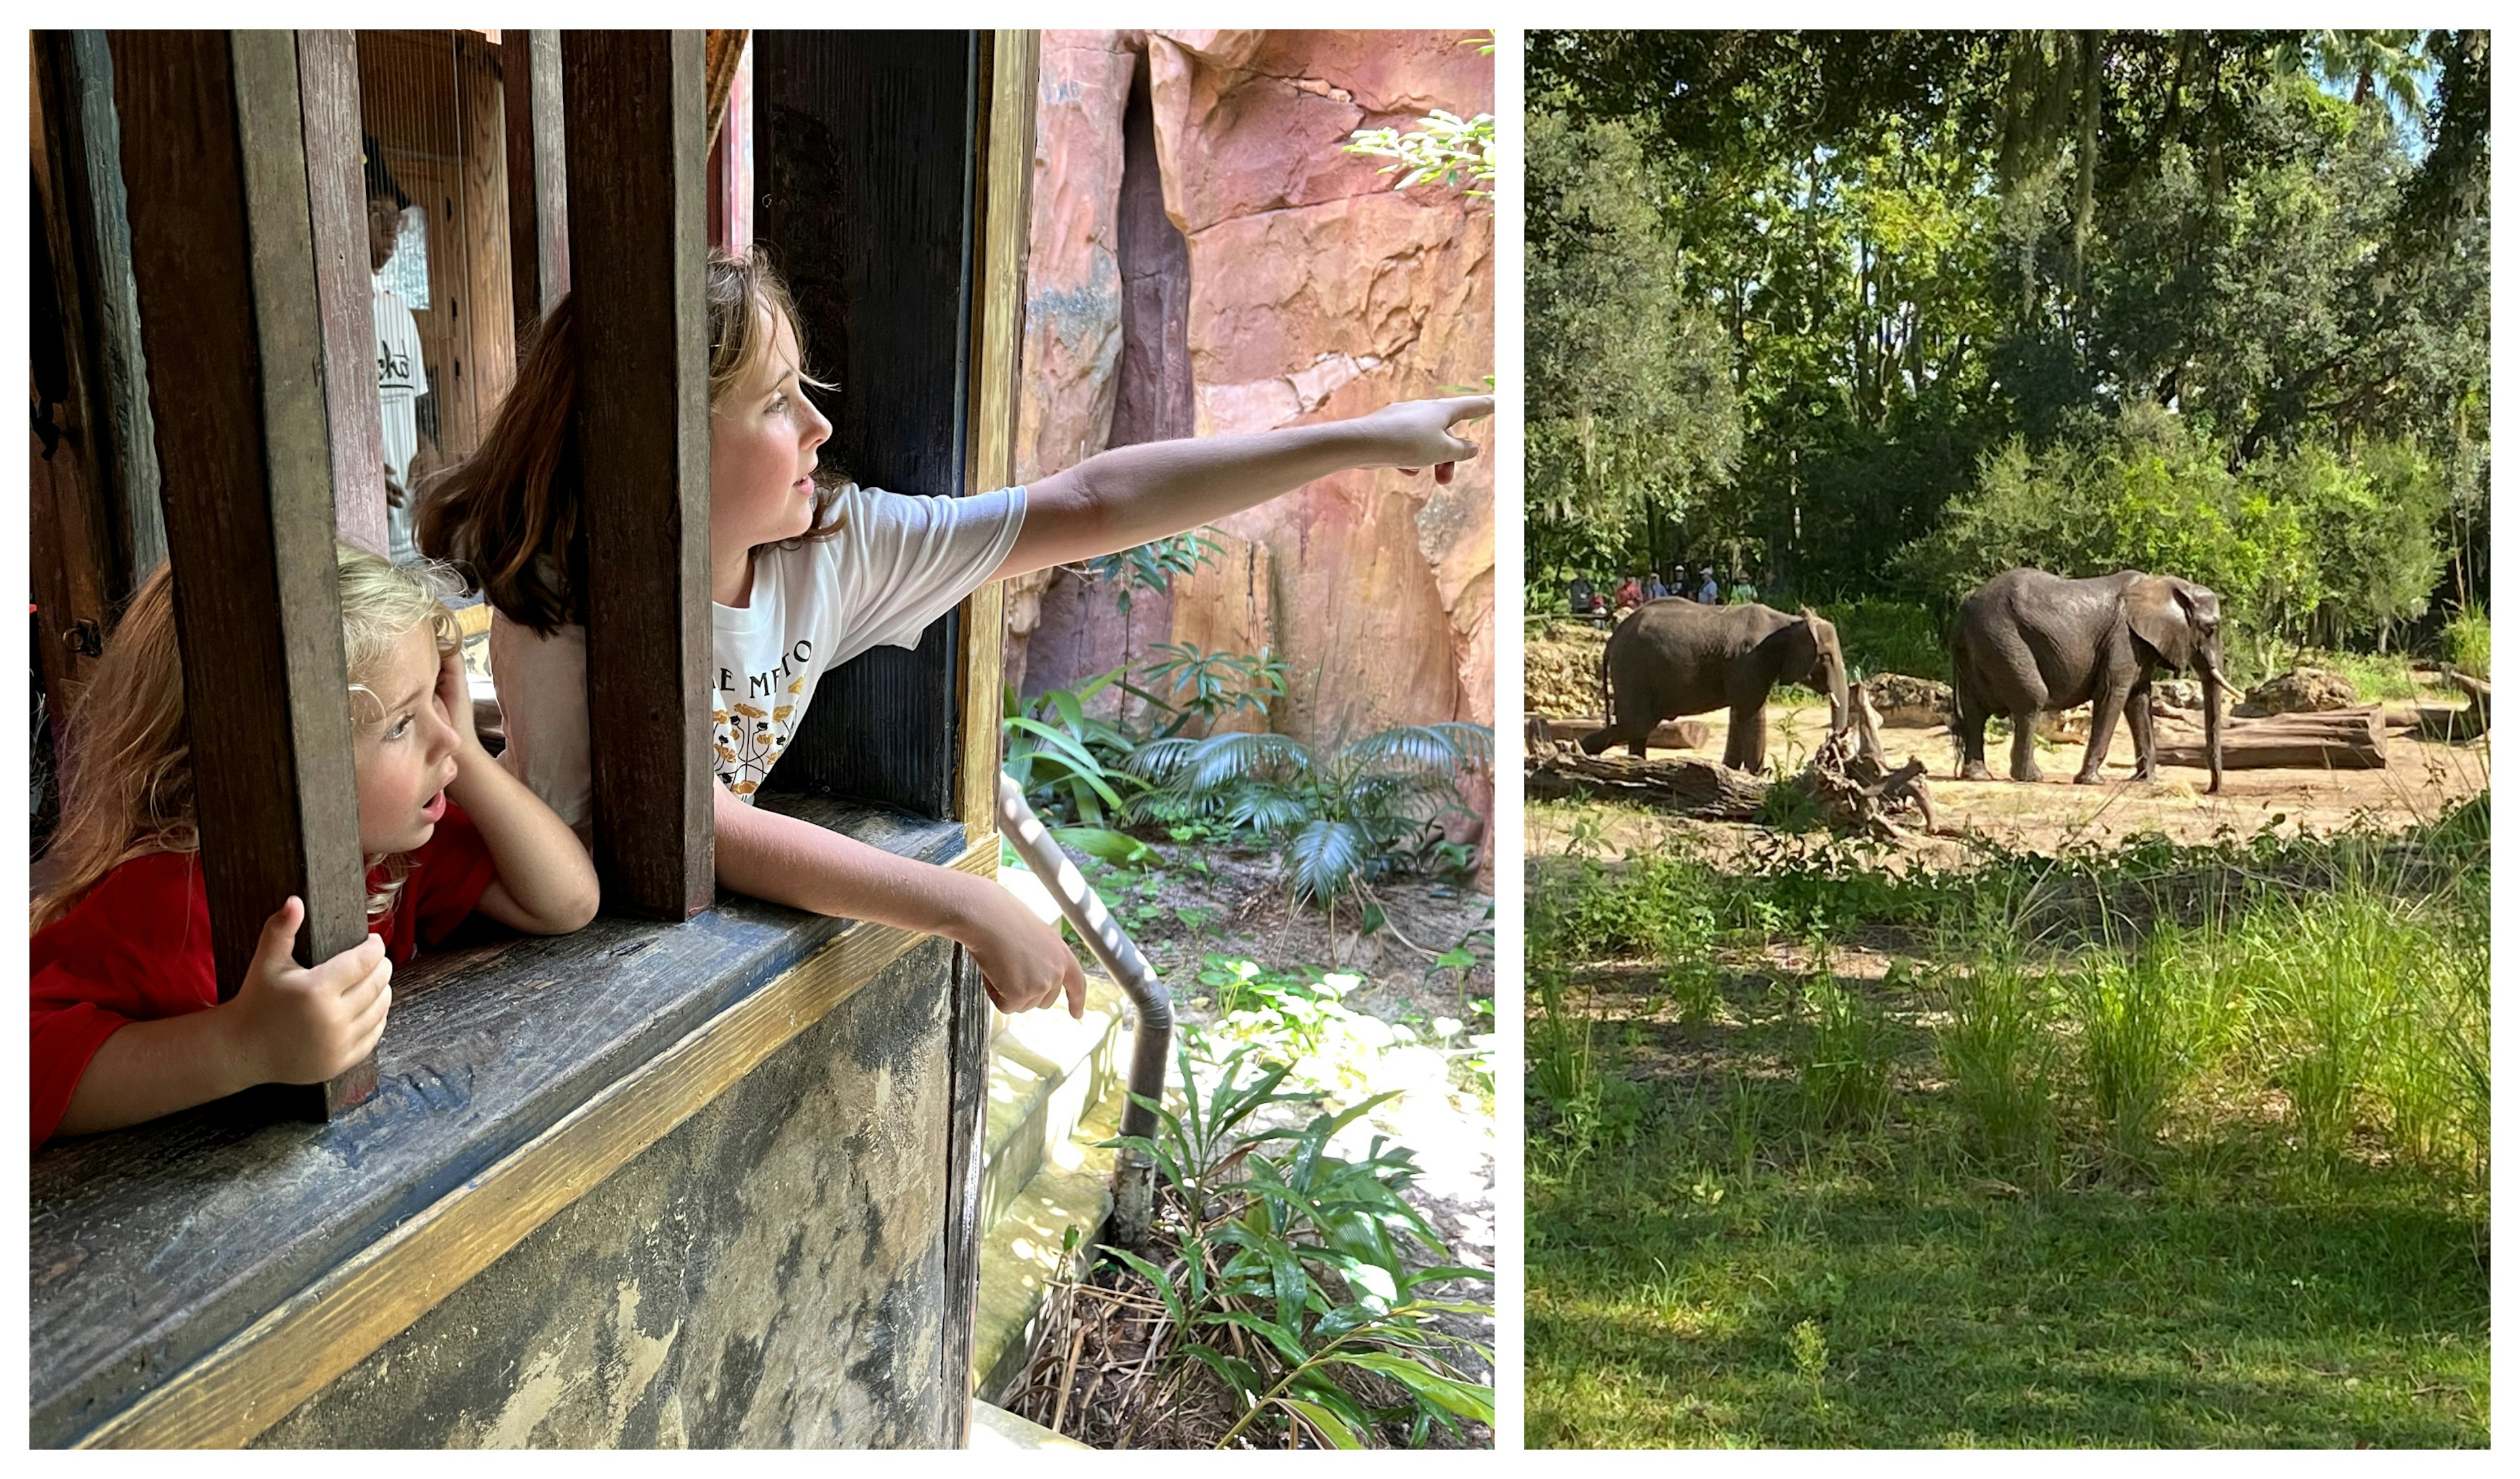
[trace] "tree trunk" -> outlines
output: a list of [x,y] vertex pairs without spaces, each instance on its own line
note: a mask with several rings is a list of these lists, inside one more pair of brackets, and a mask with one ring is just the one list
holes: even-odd
[[[1667,720],[1658,724],[1647,738],[1648,747],[1672,749],[1701,749],[1711,737],[1711,726],[1702,720]],[[1605,721],[1598,718],[1548,718],[1546,739],[1550,740],[1579,740],[1604,727]]]
[[[2377,705],[2345,710],[2284,714],[2256,719],[2227,718],[2224,727],[2224,769],[2302,768],[2331,770],[2379,769],[2386,767],[2381,710]],[[2208,762],[2203,738],[2185,725],[2158,719],[2159,733],[2155,755],[2159,765],[2204,768]]]
[[1625,757],[1585,755],[1571,745],[1561,744],[1546,751],[1535,745],[1527,755],[1525,792],[1528,799],[1554,799],[1570,795],[1598,795],[1622,797],[1718,820],[1746,821],[1756,814],[1768,784],[1746,773],[1700,759],[1637,760]]

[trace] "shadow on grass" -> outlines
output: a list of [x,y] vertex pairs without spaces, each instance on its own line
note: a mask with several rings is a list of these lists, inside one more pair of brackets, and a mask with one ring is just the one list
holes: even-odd
[[[1570,1204],[1569,1188],[1535,1187],[1531,1200],[1528,1439],[1534,1446],[1653,1444],[1934,1446],[1951,1444],[2453,1446],[2486,1442],[2489,1291],[2468,1219],[2404,1205],[2182,1206],[2116,1191],[2062,1192],[2038,1205],[1998,1203],[1934,1185],[1880,1187],[1817,1166],[1710,1198],[1705,1179],[1677,1175],[1665,1192]],[[1816,1331],[1823,1354],[1796,1361],[1796,1326]]]

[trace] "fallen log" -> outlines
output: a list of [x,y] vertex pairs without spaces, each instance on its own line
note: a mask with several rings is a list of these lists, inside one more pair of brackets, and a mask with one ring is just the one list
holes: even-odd
[[[2226,770],[2295,768],[2321,770],[2386,769],[2382,709],[2374,705],[2343,710],[2293,712],[2258,718],[2228,718],[2224,725],[2223,762]],[[2208,765],[2202,729],[2156,719],[2156,760],[2159,765],[2203,769]]]
[[1754,776],[1713,762],[1688,757],[1641,760],[1623,755],[1588,756],[1571,742],[1556,741],[1545,748],[1535,743],[1526,756],[1525,796],[1530,799],[1553,799],[1580,794],[1616,796],[1717,820],[1747,821],[1757,813],[1768,784]]
[[[1703,747],[1712,736],[1711,725],[1699,720],[1667,720],[1658,724],[1646,739],[1649,748],[1695,749]],[[1604,727],[1604,720],[1588,717],[1552,717],[1545,720],[1549,738],[1557,740],[1579,740]]]

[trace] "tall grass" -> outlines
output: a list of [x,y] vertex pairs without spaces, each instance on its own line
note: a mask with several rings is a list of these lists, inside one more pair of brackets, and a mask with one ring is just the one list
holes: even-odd
[[2176,944],[2159,935],[2129,956],[2094,954],[2068,970],[2060,997],[2078,1040],[2081,1066],[2092,1108],[2111,1151],[2128,1166],[2150,1167],[2175,1096],[2185,1086],[2192,1070],[2192,1014],[2187,1012]]
[[1951,1098],[1962,1117],[1969,1152],[1986,1168],[2050,1186],[2055,1179],[2057,1140],[2055,1102],[2058,1043],[2050,1022],[2047,982],[2025,971],[2013,952],[2002,950],[1974,964],[1958,966],[1941,973],[1945,1024],[1935,1038],[1939,1060],[1950,1084]]

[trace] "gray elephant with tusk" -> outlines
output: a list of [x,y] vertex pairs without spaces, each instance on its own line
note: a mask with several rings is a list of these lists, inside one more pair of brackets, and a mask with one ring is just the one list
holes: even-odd
[[1600,666],[1605,726],[1581,740],[1583,750],[1596,755],[1621,742],[1641,757],[1650,733],[1663,719],[1731,709],[1725,765],[1755,772],[1764,765],[1766,738],[1763,708],[1777,683],[1812,683],[1829,695],[1832,734],[1848,723],[1848,688],[1844,659],[1834,626],[1806,608],[1794,616],[1761,605],[1706,605],[1680,597],[1647,602],[1612,631]]
[[2206,744],[2212,792],[2222,787],[2223,713],[2217,690],[2237,693],[2224,676],[2221,620],[2217,593],[2189,581],[2130,570],[2089,579],[2068,579],[2023,567],[1996,576],[1973,591],[1960,605],[1951,635],[1956,732],[1962,749],[1961,780],[1987,780],[1984,729],[1990,715],[2004,714],[2013,726],[2011,779],[2040,781],[2031,748],[2040,714],[2091,702],[2092,713],[2088,747],[2076,784],[2096,784],[2122,711],[2136,740],[2138,779],[2157,777],[2150,688],[2156,668],[2192,669],[2205,683]]

